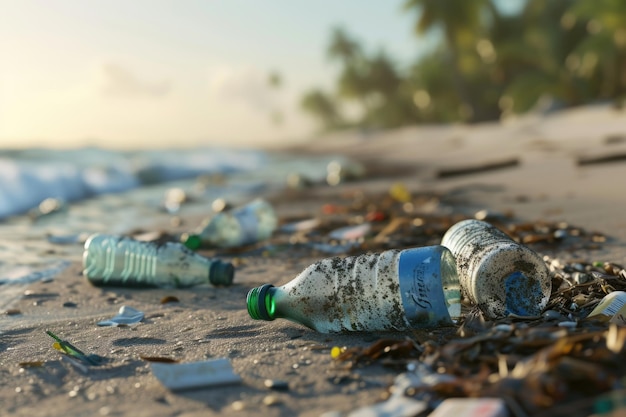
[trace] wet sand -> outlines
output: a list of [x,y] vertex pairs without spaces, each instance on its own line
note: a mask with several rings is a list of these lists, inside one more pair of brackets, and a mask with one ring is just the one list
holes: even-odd
[[[284,320],[265,322],[251,320],[244,306],[248,289],[266,283],[283,285],[316,260],[330,256],[314,251],[255,250],[240,253],[202,252],[232,260],[236,266],[235,284],[229,288],[197,287],[191,290],[145,290],[93,287],[81,275],[80,246],[65,249],[70,266],[52,280],[28,285],[22,298],[5,308],[0,335],[0,400],[4,415],[29,416],[69,415],[103,415],[170,416],[217,415],[318,416],[334,410],[345,416],[352,410],[384,400],[399,370],[376,364],[351,368],[330,358],[332,346],[366,346],[383,337],[402,339],[408,335],[395,333],[324,335]],[[626,148],[626,117],[609,109],[588,109],[543,117],[533,116],[508,124],[408,128],[390,132],[340,134],[279,152],[302,154],[343,154],[361,163],[369,174],[334,187],[321,183],[298,191],[290,190],[266,196],[275,206],[281,222],[320,216],[325,203],[345,204],[363,194],[375,204],[398,182],[414,193],[445,195],[446,206],[433,206],[433,210],[449,210],[453,213],[473,213],[482,209],[510,213],[529,221],[562,221],[606,235],[609,239],[594,250],[558,251],[553,254],[561,259],[580,259],[626,264],[625,161],[602,162],[599,156],[621,154]],[[162,357],[188,362],[227,357],[242,380],[240,384],[172,393],[160,384],[143,357]],[[44,332],[50,330],[84,351],[107,357],[111,361],[103,367],[77,368],[52,347],[53,340]],[[97,327],[96,322],[114,316],[123,304],[144,311],[145,319],[135,327]],[[157,218],[149,230],[176,233],[199,219],[187,219],[178,227]],[[439,337],[438,332],[417,331],[409,335],[420,342]],[[174,296],[179,301],[160,304],[165,296]],[[267,388],[265,380],[273,380],[281,389]]]

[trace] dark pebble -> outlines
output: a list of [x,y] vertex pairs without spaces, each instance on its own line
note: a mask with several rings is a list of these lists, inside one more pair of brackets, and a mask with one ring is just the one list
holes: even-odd
[[272,390],[279,391],[287,391],[289,390],[289,386],[287,381],[280,380],[266,379],[264,382],[265,387]]

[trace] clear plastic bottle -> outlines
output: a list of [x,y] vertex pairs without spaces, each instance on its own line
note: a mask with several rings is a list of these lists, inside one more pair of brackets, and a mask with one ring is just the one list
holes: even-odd
[[449,248],[455,257],[462,291],[472,302],[476,304],[491,318],[503,317],[511,313],[523,316],[533,316],[541,314],[548,302],[551,292],[551,278],[547,267],[541,256],[525,246],[517,243],[504,233],[492,225],[482,221],[470,219],[462,221],[452,226],[443,237],[441,244]]
[[202,225],[198,233],[183,235],[182,239],[185,245],[193,250],[204,246],[208,247],[231,248],[254,243],[271,237],[277,226],[277,218],[273,207],[266,201],[262,199],[257,199],[245,205],[225,212],[221,212],[210,218]]
[[377,254],[367,254],[343,258],[327,258],[312,264],[291,281],[279,288],[269,284],[252,289],[247,295],[247,306],[250,316],[254,319],[270,321],[279,318],[291,320],[323,333],[351,331],[369,331],[402,330],[413,328],[430,328],[454,324],[451,320],[460,317],[460,289],[454,259],[449,250],[441,246],[401,250],[392,250]]
[[212,285],[229,285],[233,282],[234,269],[232,264],[215,259],[206,258],[190,250],[180,243],[168,242],[163,244],[139,241],[126,237],[96,234],[89,237],[85,243],[83,258],[83,275],[93,284],[99,286],[157,287],[165,288],[186,287],[208,283]]

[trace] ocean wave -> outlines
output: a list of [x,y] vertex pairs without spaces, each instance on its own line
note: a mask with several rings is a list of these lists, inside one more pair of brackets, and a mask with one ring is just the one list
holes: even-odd
[[212,148],[208,149],[119,152],[92,148],[64,150],[35,149],[0,152],[0,219],[26,212],[36,207],[45,199],[53,198],[68,202],[77,201],[103,194],[127,191],[141,186],[197,177],[197,176],[217,173],[226,174],[257,169],[266,163],[266,156],[259,151]]

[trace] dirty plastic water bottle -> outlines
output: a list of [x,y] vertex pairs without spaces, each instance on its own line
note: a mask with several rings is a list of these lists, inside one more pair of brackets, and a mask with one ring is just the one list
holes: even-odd
[[290,282],[280,287],[268,284],[252,289],[247,296],[248,314],[254,319],[270,321],[279,318],[291,320],[323,333],[354,331],[406,330],[412,328],[431,328],[453,324],[453,319],[460,317],[460,290],[454,259],[450,251],[442,245],[402,250],[391,250],[376,254],[367,254],[343,258],[336,257],[321,260],[309,266]]
[[192,249],[197,249],[204,246],[224,248],[230,248],[254,243],[271,237],[277,226],[277,218],[273,208],[268,202],[262,199],[257,199],[245,205],[225,212],[221,212],[210,218],[201,226],[198,233],[184,235],[182,240],[186,246]]
[[220,285],[229,285],[233,282],[234,269],[232,264],[215,259],[206,258],[190,250],[180,243],[171,242],[161,243],[139,241],[126,237],[98,234],[89,237],[85,243],[83,258],[83,274],[91,283],[97,286],[158,287],[164,288],[185,287],[203,284]]
[[523,316],[535,316],[540,314],[546,306],[551,293],[551,278],[546,265],[541,256],[525,246],[517,243],[504,233],[492,225],[482,221],[470,219],[462,221],[452,226],[443,237],[441,244],[450,249],[455,257],[462,291],[472,302],[476,304],[491,318],[503,317],[511,313]]

